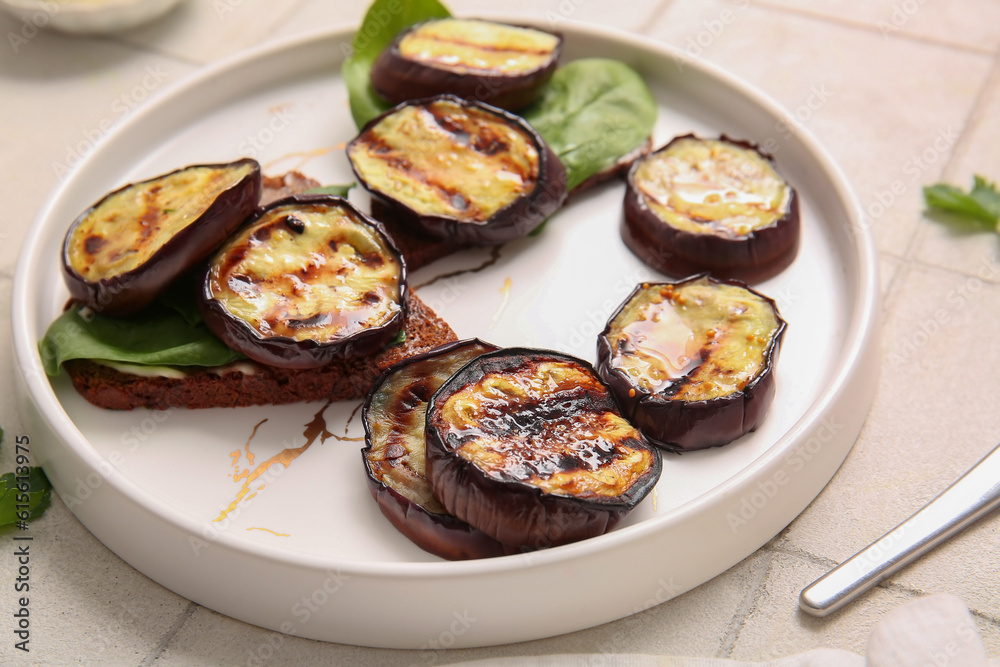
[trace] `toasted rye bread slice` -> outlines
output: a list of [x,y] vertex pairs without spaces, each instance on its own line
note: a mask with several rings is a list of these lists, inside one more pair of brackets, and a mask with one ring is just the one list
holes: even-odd
[[246,361],[215,369],[201,369],[187,373],[185,378],[129,374],[95,361],[85,360],[67,361],[64,366],[76,390],[90,403],[106,409],[127,410],[142,407],[154,409],[184,408],[238,407],[292,403],[306,401],[355,399],[364,397],[381,372],[395,362],[457,339],[453,330],[415,295],[410,293],[404,341],[386,348],[377,355],[334,362],[318,369],[284,369]]

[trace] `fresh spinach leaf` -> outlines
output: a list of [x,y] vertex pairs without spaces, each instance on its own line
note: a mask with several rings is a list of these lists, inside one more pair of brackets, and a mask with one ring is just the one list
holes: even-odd
[[51,503],[51,485],[40,467],[18,467],[18,476],[13,472],[0,475],[0,528],[12,525],[20,521],[28,521],[41,516]]
[[172,309],[182,316],[187,323],[192,326],[202,325],[203,319],[197,305],[197,290],[199,286],[201,275],[199,269],[184,274],[167,287],[157,298],[158,303],[164,307]]
[[567,188],[571,190],[595,174],[611,167],[622,157],[642,145],[652,134],[658,111],[657,103],[640,75],[623,62],[599,57],[572,61],[557,70],[547,85],[540,100],[525,111],[524,116],[562,160],[567,170]]
[[940,183],[925,187],[923,191],[926,204],[928,208],[952,213],[987,224],[996,229],[1000,220],[1000,192],[995,184],[988,181],[980,175],[975,175],[973,185],[969,192],[950,184]]
[[350,189],[354,187],[356,183],[352,183],[341,185],[333,184],[310,189],[305,191],[303,194],[312,194],[327,195],[343,197],[347,197]]
[[445,18],[451,16],[447,8],[437,0],[374,0],[353,39],[351,56],[343,63],[342,72],[348,91],[352,116],[358,128],[390,107],[388,103],[377,95],[371,85],[370,70],[378,56],[402,30],[418,22],[435,18]]
[[240,354],[230,349],[218,339],[202,324],[193,324],[177,311],[157,303],[131,317],[110,317],[96,314],[80,306],[74,306],[63,312],[50,326],[38,347],[47,374],[56,376],[62,363],[71,359],[89,359],[145,365],[192,366],[219,366],[245,358]]

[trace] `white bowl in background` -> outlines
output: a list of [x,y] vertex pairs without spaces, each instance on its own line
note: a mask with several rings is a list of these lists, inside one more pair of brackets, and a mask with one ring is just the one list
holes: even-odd
[[151,21],[163,15],[177,4],[179,0],[0,0],[0,8],[39,28],[51,28],[69,33],[88,34],[110,33],[134,27]]

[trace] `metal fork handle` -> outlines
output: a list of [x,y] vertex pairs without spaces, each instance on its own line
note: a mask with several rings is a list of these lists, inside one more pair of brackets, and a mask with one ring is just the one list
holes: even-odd
[[957,534],[1000,506],[1000,444],[972,468],[927,505],[879,539],[803,589],[799,601],[800,608],[809,614],[820,617],[830,615],[935,547]]

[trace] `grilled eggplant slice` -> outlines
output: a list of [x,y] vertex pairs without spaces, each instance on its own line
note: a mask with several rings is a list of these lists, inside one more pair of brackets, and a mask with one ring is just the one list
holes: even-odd
[[587,362],[556,352],[523,348],[510,348],[480,356],[459,370],[434,393],[427,411],[426,468],[431,487],[447,511],[504,544],[531,549],[564,544],[599,535],[611,529],[640,502],[658,481],[662,465],[659,453],[620,413],[611,392]]
[[250,158],[225,164],[194,165],[144,181],[127,185],[107,195],[85,211],[73,222],[65,237],[62,252],[63,277],[72,297],[98,312],[116,315],[132,313],[147,305],[182,273],[202,262],[256,209],[261,193],[260,165]]
[[392,341],[403,327],[405,316],[405,262],[379,223],[363,215],[341,197],[296,195],[271,202],[226,242],[209,261],[200,289],[199,306],[209,329],[232,348],[261,363],[288,368],[311,368],[323,366],[335,359],[364,356],[376,352]]
[[706,271],[719,278],[735,278],[751,282],[764,280],[777,274],[793,261],[799,248],[800,220],[797,193],[778,173],[771,158],[752,144],[727,138],[704,139],[686,135],[674,139],[662,148],[636,161],[629,173],[624,205],[624,218],[621,231],[624,242],[634,253],[653,268],[674,278]]
[[775,388],[773,369],[786,325],[773,301],[736,280],[720,281],[703,274],[675,283],[641,283],[612,316],[598,339],[598,371],[615,393],[626,416],[654,443],[671,450],[693,450],[726,444],[755,429],[761,424],[773,399]]
[[500,556],[514,551],[449,514],[434,496],[425,473],[425,418],[427,405],[432,395],[449,377],[474,358],[498,348],[478,340],[466,340],[443,345],[426,353],[405,359],[385,371],[369,393],[362,411],[366,444],[362,451],[369,488],[381,511],[398,530],[424,550],[446,559],[457,560]]
[[566,197],[566,174],[563,165],[534,129],[521,118],[497,108],[448,95],[405,103],[372,120],[347,147],[347,153],[359,182],[384,204],[388,216],[432,236],[462,244],[488,245],[504,243],[527,234],[561,206]]
[[466,99],[476,100],[513,111],[526,107],[537,99],[556,68],[562,45],[562,37],[537,29],[475,19],[442,18],[419,23],[401,32],[374,63],[371,74],[373,88],[383,98],[394,104],[410,100],[450,93]]

